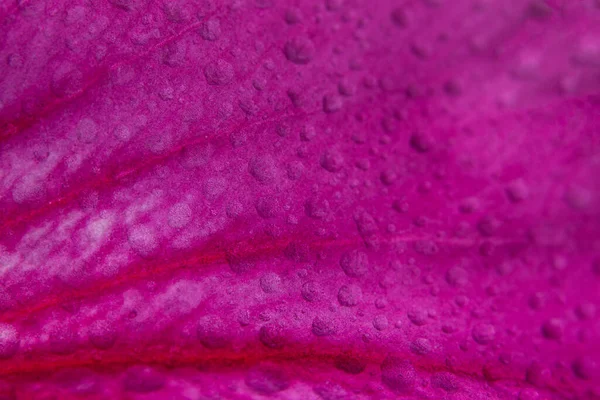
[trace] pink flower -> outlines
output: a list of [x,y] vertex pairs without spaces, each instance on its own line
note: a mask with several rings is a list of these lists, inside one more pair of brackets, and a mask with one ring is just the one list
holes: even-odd
[[0,4],[0,376],[0,399],[145,398],[413,399],[592,399],[600,397],[598,307],[600,296],[600,7],[599,1],[523,0],[380,0],[229,0],[223,1],[157,0],[46,1],[20,0]]

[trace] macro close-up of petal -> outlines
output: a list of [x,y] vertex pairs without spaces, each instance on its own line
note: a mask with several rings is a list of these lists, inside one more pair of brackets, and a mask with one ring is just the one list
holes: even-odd
[[600,400],[600,0],[4,0],[0,2],[0,399],[365,400],[408,399],[477,400]]

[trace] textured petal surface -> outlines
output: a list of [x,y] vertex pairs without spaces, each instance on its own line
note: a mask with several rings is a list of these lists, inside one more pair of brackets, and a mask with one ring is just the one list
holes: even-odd
[[263,399],[600,399],[600,50],[600,5],[599,1],[523,0],[203,0],[10,0],[0,6],[0,398]]

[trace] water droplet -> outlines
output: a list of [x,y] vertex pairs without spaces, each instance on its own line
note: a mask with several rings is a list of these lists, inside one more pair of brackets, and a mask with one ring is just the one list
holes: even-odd
[[259,182],[263,184],[273,183],[276,175],[276,167],[272,158],[265,156],[261,157],[255,157],[250,160],[248,164],[248,170],[251,175]]
[[431,383],[434,388],[439,388],[447,392],[457,392],[460,388],[459,382],[456,377],[452,374],[448,372],[439,372],[441,373],[436,373],[432,375],[431,379]]
[[467,297],[463,295],[460,295],[455,298],[455,302],[459,307],[463,307],[467,304],[468,300],[468,298]]
[[261,77],[257,77],[253,79],[252,84],[254,88],[258,91],[263,91],[265,88],[267,84],[267,80],[265,78]]
[[253,116],[257,114],[260,110],[258,105],[255,103],[253,99],[248,97],[244,97],[238,101],[238,104],[240,108],[243,112],[249,116]]
[[400,28],[406,28],[408,19],[406,13],[403,9],[399,8],[394,8],[396,9],[393,9],[390,15],[392,23],[396,26]]
[[301,108],[307,105],[308,101],[308,95],[304,92],[299,89],[288,89],[286,92],[290,100],[295,107]]
[[585,380],[591,380],[594,375],[596,368],[596,363],[588,356],[582,356],[574,360],[571,366],[574,374],[580,379]]
[[548,339],[555,340],[560,340],[564,334],[565,325],[563,321],[557,318],[553,318],[546,321],[542,324],[541,330],[544,337]]
[[444,91],[450,96],[457,97],[455,96],[460,96],[463,91],[462,84],[461,82],[456,79],[451,79],[447,81],[446,81],[443,86]]
[[409,210],[409,206],[407,202],[402,200],[394,200],[392,206],[394,210],[401,213],[405,213]]
[[92,119],[88,118],[82,118],[79,122],[76,128],[76,134],[79,140],[83,143],[89,144],[94,142],[98,133],[98,127],[96,123]]
[[593,195],[589,189],[576,185],[572,185],[568,187],[565,193],[565,200],[568,205],[573,209],[579,211],[589,208],[592,203],[593,199]]
[[485,216],[478,222],[477,226],[478,230],[482,236],[486,236],[487,237],[492,236],[496,233],[500,226],[500,222],[495,218],[491,216]]
[[248,251],[249,251],[248,244],[243,242],[239,242],[235,244],[226,250],[226,257],[229,265],[232,271],[238,274],[246,273],[247,272],[254,268],[255,264],[247,255]]
[[596,307],[594,304],[590,303],[581,303],[576,307],[575,312],[578,317],[582,320],[589,320],[593,319],[596,313]]
[[323,290],[317,282],[313,281],[309,281],[304,283],[301,289],[301,294],[304,299],[309,302],[314,302],[319,300],[323,295]]
[[397,173],[393,170],[389,169],[385,169],[387,170],[382,171],[380,175],[380,179],[383,184],[387,186],[391,186],[397,179],[398,177]]
[[531,384],[537,386],[543,386],[547,383],[550,378],[551,374],[550,370],[541,366],[537,361],[533,361],[528,367],[526,371],[526,381]]
[[113,134],[117,139],[121,141],[126,142],[131,139],[132,135],[132,133],[130,129],[125,125],[121,124],[114,128]]
[[218,40],[221,35],[221,30],[220,21],[216,18],[211,18],[205,21],[204,21],[199,31],[200,36],[205,40],[210,41],[214,41]]
[[361,358],[352,356],[347,354],[343,354],[336,356],[334,363],[337,369],[353,375],[359,374],[363,372],[366,368],[367,362]]
[[269,197],[262,197],[256,202],[255,207],[258,215],[265,219],[275,218],[279,213],[280,208],[279,203],[275,198]]
[[410,344],[410,348],[412,352],[418,355],[424,355],[428,354],[432,351],[432,347],[431,343],[429,339],[420,337],[421,338],[417,338]]
[[340,305],[347,307],[353,307],[357,305],[362,301],[362,291],[360,287],[356,285],[351,284],[349,285],[344,285],[340,287],[337,298]]
[[429,152],[433,147],[433,139],[428,135],[422,132],[416,132],[411,135],[410,140],[410,144],[412,148],[418,152],[423,153]]
[[364,275],[368,272],[369,268],[369,262],[367,254],[361,251],[357,250],[352,250],[346,252],[342,254],[339,264],[346,275],[352,278],[356,278],[360,277]]
[[447,323],[443,325],[442,326],[442,331],[447,334],[451,334],[457,331],[457,330],[456,326],[451,323]]
[[24,62],[23,58],[20,54],[12,53],[7,56],[7,65],[12,68],[20,68],[22,67]]
[[357,89],[356,85],[351,82],[347,79],[342,79],[338,84],[338,91],[341,95],[346,96],[351,96],[355,94],[357,90]]
[[290,242],[284,250],[284,255],[290,260],[299,263],[308,261],[310,258],[310,249],[308,245],[309,244],[296,242]]
[[273,7],[274,5],[274,1],[272,0],[254,0],[254,1],[256,8],[261,9],[268,9]]
[[313,319],[312,325],[312,333],[316,336],[320,337],[332,335],[336,333],[337,329],[335,322],[331,317],[322,316],[318,316]]
[[286,58],[291,62],[295,64],[302,65],[308,64],[315,56],[315,47],[313,43],[310,39],[303,37],[295,37],[285,43],[283,51]]
[[360,235],[365,239],[377,233],[378,229],[377,224],[374,219],[372,215],[364,210],[359,210],[353,214],[353,218],[355,222]]
[[459,208],[460,212],[464,213],[465,214],[469,214],[479,209],[479,204],[480,206],[478,199],[474,198],[468,198],[466,199],[465,199],[460,203]]
[[179,5],[175,4],[165,3],[163,6],[163,11],[166,17],[170,22],[177,23],[181,23],[190,20],[190,14],[187,9],[185,9]]
[[472,336],[475,342],[481,345],[486,345],[494,341],[496,333],[494,326],[490,324],[486,323],[477,323],[472,329]]
[[315,197],[312,197],[305,202],[305,211],[306,215],[312,218],[317,219],[321,219],[327,216],[329,212],[329,203],[327,200]]
[[289,124],[285,122],[279,122],[276,126],[275,130],[276,130],[277,135],[278,135],[283,138],[288,136],[291,131],[291,128]]
[[300,132],[300,136],[301,140],[306,141],[310,141],[315,138],[317,134],[315,129],[314,126],[310,125],[305,125]]
[[136,5],[137,0],[109,0],[109,1],[112,5],[125,11],[130,11],[134,9]]
[[529,307],[534,310],[539,310],[544,307],[546,301],[544,293],[536,292],[529,297],[528,302]]
[[360,169],[364,171],[368,171],[371,167],[371,165],[370,160],[366,159],[360,159],[355,162],[355,166]]
[[414,250],[419,254],[427,256],[433,255],[437,254],[439,250],[438,246],[435,241],[431,240],[417,240],[414,244]]
[[325,0],[325,5],[327,10],[330,11],[337,11],[341,9],[343,5],[343,0]]
[[260,281],[260,285],[263,291],[268,294],[278,291],[281,284],[281,279],[279,275],[273,272],[269,272],[261,276]]
[[468,282],[468,275],[466,271],[462,268],[457,266],[454,266],[447,271],[445,278],[448,284],[454,287],[461,287],[465,286]]
[[204,67],[204,74],[208,84],[213,85],[220,86],[229,84],[233,80],[234,76],[234,70],[232,65],[228,62],[224,60],[220,59],[219,60],[211,62]]
[[516,203],[520,202],[524,200],[528,197],[529,190],[525,182],[521,179],[517,179],[509,184],[506,188],[506,194],[510,201]]
[[238,323],[242,326],[248,326],[250,323],[250,314],[248,310],[243,310],[239,312],[237,319]]
[[385,330],[389,327],[389,323],[387,317],[384,315],[379,315],[374,318],[372,323],[375,329],[379,331],[383,331]]
[[533,19],[541,21],[546,19],[551,16],[553,11],[551,7],[547,4],[545,0],[531,0],[527,6],[525,10],[525,16]]
[[301,22],[302,18],[302,16],[301,11],[297,8],[293,7],[295,8],[290,8],[286,10],[284,17],[285,22],[288,24],[293,25]]
[[414,325],[418,326],[422,326],[426,324],[428,319],[428,317],[427,313],[424,309],[415,307],[408,311],[407,314],[408,318]]
[[278,325],[265,325],[260,328],[259,333],[259,339],[263,345],[269,348],[274,349],[280,349],[284,347],[285,343],[285,336],[283,333],[283,328]]
[[343,101],[341,97],[335,94],[328,94],[323,97],[323,111],[328,114],[336,112],[340,110],[342,110],[341,109],[343,105]]
[[187,52],[187,48],[184,42],[179,41],[175,41],[170,43],[163,48],[162,57],[162,62],[166,65],[172,67],[179,67],[183,65],[185,61]]

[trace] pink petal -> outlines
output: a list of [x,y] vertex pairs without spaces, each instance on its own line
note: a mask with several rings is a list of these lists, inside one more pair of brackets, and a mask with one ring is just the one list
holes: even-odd
[[146,0],[50,1],[21,0],[0,5],[0,209],[0,398],[166,398],[395,399],[590,399],[599,398],[600,188],[600,4],[596,1],[309,0],[153,1]]

